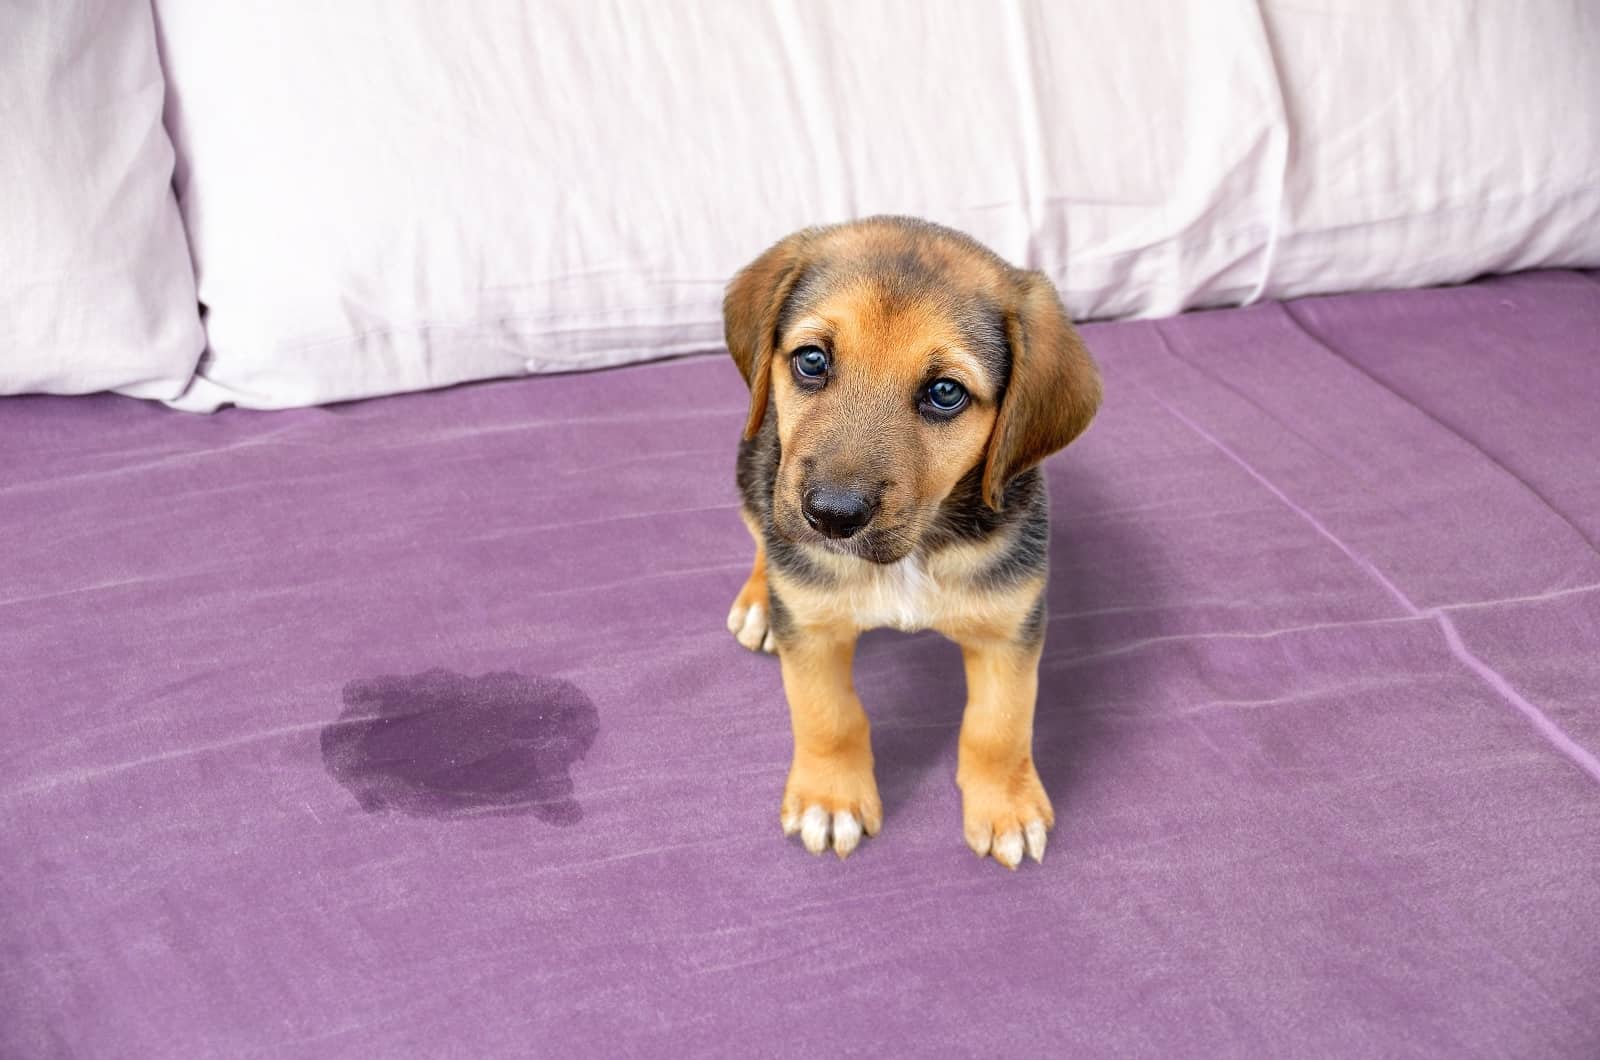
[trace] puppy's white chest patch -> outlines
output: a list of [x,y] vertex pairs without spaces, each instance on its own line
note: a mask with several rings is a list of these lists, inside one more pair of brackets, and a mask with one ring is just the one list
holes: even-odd
[[873,568],[847,590],[853,615],[862,628],[891,627],[907,631],[926,629],[936,621],[940,608],[941,593],[939,584],[915,557],[908,557],[895,563]]

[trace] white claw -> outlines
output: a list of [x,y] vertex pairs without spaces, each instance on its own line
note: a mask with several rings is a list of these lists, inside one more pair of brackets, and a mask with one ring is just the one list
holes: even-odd
[[776,654],[777,649],[775,639],[770,629],[766,634],[761,647],[763,651],[769,654]]
[[786,814],[781,817],[781,822],[783,833],[786,837],[795,835],[801,828],[802,819],[800,814],[796,813],[792,814]]
[[1009,869],[1015,869],[1021,862],[1024,851],[1024,842],[1022,834],[1018,831],[1010,831],[995,839],[992,849],[992,855],[996,860]]
[[736,634],[738,641],[749,650],[755,651],[761,648],[762,642],[768,631],[764,606],[758,603],[750,606],[746,612],[742,623]]
[[1035,819],[1026,825],[1024,833],[1028,855],[1037,863],[1042,863],[1047,841],[1047,833],[1045,823],[1041,820]]
[[740,608],[736,604],[728,615],[728,629],[733,629],[733,636],[738,637],[739,643],[756,653],[762,651],[762,640],[768,633],[766,626],[766,608],[759,604],[751,604],[746,608]]
[[849,811],[840,811],[834,814],[832,823],[833,833],[833,846],[837,855],[842,859],[856,848],[862,836],[862,826],[859,820]]
[[826,811],[820,806],[810,806],[803,815],[800,828],[802,841],[807,850],[814,854],[820,854],[828,847],[829,817]]

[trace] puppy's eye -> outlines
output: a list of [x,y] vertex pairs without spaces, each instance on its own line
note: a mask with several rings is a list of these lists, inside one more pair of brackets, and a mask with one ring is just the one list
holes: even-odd
[[968,393],[962,385],[951,379],[943,378],[936,380],[928,386],[925,396],[925,405],[935,412],[944,415],[950,415],[962,409],[968,401]]
[[817,346],[806,346],[795,351],[792,363],[796,374],[809,380],[820,380],[826,376],[829,366],[829,359],[827,353]]

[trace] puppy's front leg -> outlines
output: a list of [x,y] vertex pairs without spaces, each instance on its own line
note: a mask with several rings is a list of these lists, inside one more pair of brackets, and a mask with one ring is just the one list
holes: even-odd
[[842,858],[855,849],[863,833],[875,835],[881,825],[882,807],[875,781],[868,719],[854,690],[851,674],[856,631],[812,628],[788,630],[779,642],[779,654],[794,736],[794,756],[781,807],[781,820],[785,835],[799,833],[807,849],[816,854],[830,847]]
[[1025,853],[1042,862],[1047,830],[1054,825],[1053,809],[1036,771],[1032,755],[1033,723],[1042,643],[986,639],[962,642],[969,697],[960,733],[957,781],[963,795],[964,837],[979,857],[989,854],[1008,868],[1015,869]]

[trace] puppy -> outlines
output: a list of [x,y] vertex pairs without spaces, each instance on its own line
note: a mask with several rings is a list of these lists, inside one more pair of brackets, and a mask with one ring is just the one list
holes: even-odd
[[726,343],[751,392],[737,472],[744,519],[757,544],[754,565],[729,614],[728,625],[743,646],[779,655],[795,746],[779,815],[785,835],[799,834],[807,849],[847,855],[883,822],[867,718],[852,684],[852,657],[857,636],[870,628],[935,629],[957,642],[964,657],[968,697],[960,733],[957,781],[963,796],[964,837],[974,851],[1014,869],[1026,854],[1041,861],[1054,814],[1031,757],[1033,720],[1046,613],[1048,502],[1038,463],[1086,429],[1102,396],[1097,370],[1045,275],[1016,269],[962,233],[910,218],[879,217],[789,235],[740,272],[727,288],[724,309]]

